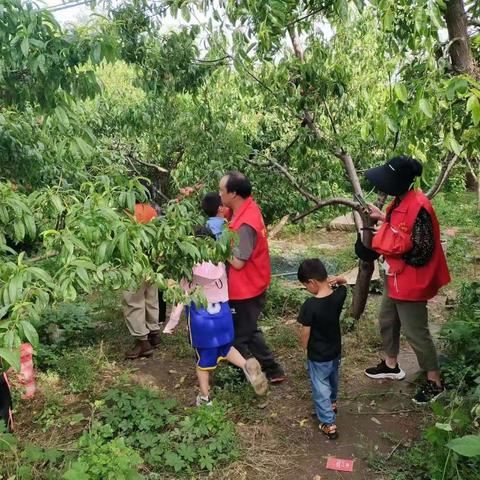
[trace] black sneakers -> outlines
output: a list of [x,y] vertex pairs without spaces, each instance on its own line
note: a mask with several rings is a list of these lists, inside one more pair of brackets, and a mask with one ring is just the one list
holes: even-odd
[[444,391],[444,387],[440,387],[433,381],[427,380],[425,384],[420,388],[412,399],[415,404],[421,405],[425,405],[436,400]]
[[387,367],[385,360],[382,360],[376,367],[372,367],[368,368],[364,371],[365,375],[371,378],[376,379],[387,379],[402,380],[406,375],[404,371],[400,368],[398,362],[394,368]]

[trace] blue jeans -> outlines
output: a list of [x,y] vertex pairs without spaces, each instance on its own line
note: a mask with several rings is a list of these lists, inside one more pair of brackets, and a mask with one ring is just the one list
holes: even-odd
[[311,382],[313,399],[318,420],[322,423],[330,424],[335,422],[336,416],[332,409],[332,402],[337,400],[339,373],[339,369],[341,361],[340,357],[331,361],[323,362],[315,362],[308,359],[307,367]]

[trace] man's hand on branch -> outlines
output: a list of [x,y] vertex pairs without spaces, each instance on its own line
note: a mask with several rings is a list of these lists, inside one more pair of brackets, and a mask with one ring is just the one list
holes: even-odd
[[179,189],[179,194],[176,198],[177,203],[178,202],[184,198],[188,197],[192,195],[196,192],[200,190],[205,186],[204,183],[198,183],[191,187],[190,186],[184,187]]

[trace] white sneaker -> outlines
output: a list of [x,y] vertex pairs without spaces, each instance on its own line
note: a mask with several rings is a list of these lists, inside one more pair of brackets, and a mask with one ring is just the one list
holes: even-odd
[[209,396],[203,396],[199,394],[196,398],[196,406],[198,407],[204,405],[208,406],[212,406],[213,405],[211,400]]
[[267,379],[265,375],[262,371],[261,367],[257,359],[253,358],[246,359],[245,367],[243,369],[245,376],[252,386],[254,390],[257,395],[261,396],[265,395],[268,389],[268,383]]

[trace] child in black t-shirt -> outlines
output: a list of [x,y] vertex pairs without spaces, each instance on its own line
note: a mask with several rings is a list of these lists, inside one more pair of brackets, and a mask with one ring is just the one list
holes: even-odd
[[[341,348],[340,316],[346,296],[347,290],[345,286],[346,280],[340,277],[328,277],[324,264],[318,259],[307,259],[302,262],[298,270],[298,279],[314,297],[307,299],[301,309],[298,320],[301,325],[301,344],[307,352],[308,362],[308,371],[311,381],[313,399],[317,416],[320,422],[319,429],[331,439],[336,439],[338,435],[335,422],[337,409],[336,404],[337,399]],[[335,285],[339,288],[332,289]]]

